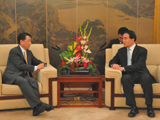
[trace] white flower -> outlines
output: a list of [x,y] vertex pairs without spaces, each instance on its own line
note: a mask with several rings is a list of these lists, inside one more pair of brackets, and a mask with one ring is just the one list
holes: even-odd
[[91,53],[91,51],[89,49],[85,52],[87,53]]
[[67,63],[73,62],[74,60],[74,58],[67,59],[69,58],[64,57],[68,62]]

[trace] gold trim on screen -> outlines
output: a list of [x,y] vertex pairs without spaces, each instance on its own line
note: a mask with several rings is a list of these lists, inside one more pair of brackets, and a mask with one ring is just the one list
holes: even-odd
[[160,43],[160,0],[155,0],[155,7],[154,20],[154,41],[152,42],[156,43]]

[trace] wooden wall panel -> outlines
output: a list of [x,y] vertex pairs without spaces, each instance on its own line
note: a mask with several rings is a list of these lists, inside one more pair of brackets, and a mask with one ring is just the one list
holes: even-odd
[[62,61],[59,55],[59,52],[51,48],[53,46],[55,47],[57,44],[61,49],[61,51],[63,51],[67,49],[67,45],[72,41],[76,40],[76,2],[77,0],[68,1],[62,0],[48,0],[47,3],[47,7],[48,11],[47,12],[48,16],[47,20],[48,26],[48,45],[50,52],[50,60],[51,64],[57,68],[60,68],[61,62]]
[[16,4],[17,16],[16,15],[17,21],[17,33],[19,34],[21,32],[27,32],[31,34],[32,36],[32,43],[37,43],[44,44],[45,47],[46,45],[46,11],[45,0],[16,0]]
[[[137,43],[153,43],[153,38],[154,4],[155,0],[1,0],[0,3],[0,44],[11,44],[16,43],[17,34],[24,31],[29,33],[33,36],[32,39],[32,43],[40,43],[44,44],[44,46],[49,48],[50,58],[50,62],[54,67],[59,68],[61,64],[61,60],[59,56],[59,52],[52,49],[52,46],[58,45],[62,51],[66,50],[67,44],[75,40],[79,33],[79,29],[80,25],[85,26],[88,19],[90,23],[89,27],[92,26],[93,30],[89,40],[92,52],[91,56],[94,58],[100,46],[105,42],[109,43],[111,39],[117,38],[117,32],[119,28],[124,26],[130,29],[135,31],[137,35]],[[95,62],[98,66],[98,68],[103,75],[104,73],[105,59],[105,55],[104,51],[98,53],[98,55]]]
[[16,43],[16,30],[15,15],[15,0],[1,0],[0,3],[0,44],[9,44]]
[[139,0],[138,19],[138,24],[137,39],[138,40],[137,43],[150,44],[154,43],[153,42],[154,21],[154,12],[155,0]]
[[107,41],[110,41],[112,39],[118,38],[118,29],[121,27],[127,27],[127,28],[132,30],[136,32],[137,32],[137,0],[108,0],[108,29],[107,34],[108,32],[108,37]]

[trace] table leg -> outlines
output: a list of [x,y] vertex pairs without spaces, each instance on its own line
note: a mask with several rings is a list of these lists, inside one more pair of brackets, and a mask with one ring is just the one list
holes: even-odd
[[60,82],[58,80],[57,87],[57,108],[60,108]]
[[103,107],[102,106],[102,81],[99,81],[99,108]]
[[[98,83],[94,83],[92,86],[92,91],[98,91],[98,86],[99,88]],[[94,93],[94,97],[98,98],[98,93]]]
[[[63,91],[64,91],[64,84],[62,82],[60,85],[60,90]],[[63,97],[63,93],[60,93],[60,97]]]

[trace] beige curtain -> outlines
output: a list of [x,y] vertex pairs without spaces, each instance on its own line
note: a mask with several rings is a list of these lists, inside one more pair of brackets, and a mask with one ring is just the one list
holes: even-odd
[[154,43],[157,44],[155,43],[159,44],[160,42],[160,0],[155,0],[155,9],[154,22]]

